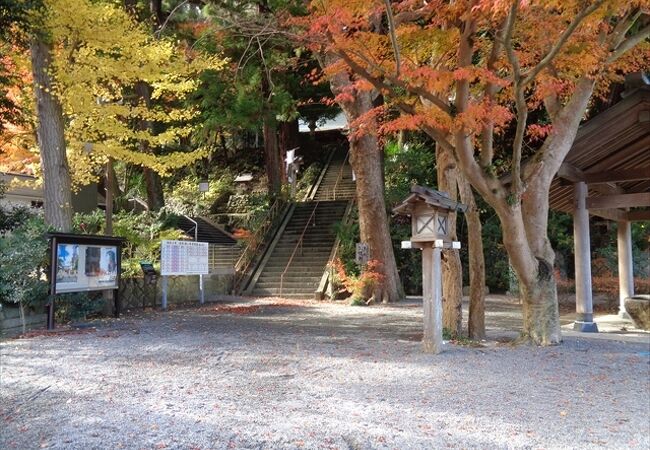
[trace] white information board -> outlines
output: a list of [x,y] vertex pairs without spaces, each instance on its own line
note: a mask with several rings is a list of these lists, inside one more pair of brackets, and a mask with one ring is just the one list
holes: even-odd
[[56,248],[57,263],[56,268],[56,282],[55,289],[57,293],[118,289],[118,246],[89,245],[74,243],[57,243]]
[[163,240],[161,247],[161,276],[176,275],[204,275],[208,274],[208,260],[209,244],[201,242],[187,241]]

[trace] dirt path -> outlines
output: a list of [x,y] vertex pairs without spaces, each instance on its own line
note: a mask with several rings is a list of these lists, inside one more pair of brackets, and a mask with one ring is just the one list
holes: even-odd
[[[421,310],[417,304],[368,308],[271,300],[146,314],[98,323],[96,329],[0,342],[0,448],[74,448],[199,449],[254,448],[428,449],[433,448],[650,448],[650,352],[647,344],[568,337],[563,345],[550,348],[513,347],[492,342],[482,349],[451,345],[447,352],[434,357],[420,353]],[[500,333],[499,320],[512,321],[512,305],[503,304],[500,319],[490,318],[490,336]]]

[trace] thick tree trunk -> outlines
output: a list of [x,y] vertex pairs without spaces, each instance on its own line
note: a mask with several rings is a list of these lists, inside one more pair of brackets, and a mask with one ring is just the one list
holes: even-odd
[[[462,268],[458,250],[446,249],[443,253],[443,268],[442,272],[443,278],[443,326],[451,335],[456,336],[462,333]],[[453,200],[457,200],[457,194],[458,174],[455,162],[450,152],[443,150],[440,146],[436,146],[436,158],[438,190],[448,193]],[[449,228],[451,240],[457,240],[456,227],[456,213],[449,213]]]
[[[352,130],[349,135],[350,149],[350,163],[356,176],[356,188],[361,240],[368,244],[370,258],[378,263],[378,269],[383,277],[382,285],[376,285],[373,292],[368,294],[371,300],[386,302],[398,301],[405,296],[399,277],[393,251],[383,190],[383,177],[381,163],[381,150],[375,132]],[[355,91],[351,93],[353,81],[346,72],[340,72],[330,79],[331,91],[337,96],[345,91],[348,95],[339,97],[338,102],[346,116],[348,123],[352,124],[360,117],[371,110],[373,106],[371,93],[366,91]],[[321,66],[328,66],[338,58],[332,54],[322,55]]]
[[469,278],[470,285],[469,304],[468,334],[471,339],[479,340],[486,338],[485,329],[485,266],[482,235],[482,225],[480,221],[480,215],[477,207],[475,198],[470,185],[460,172],[458,178],[461,201],[468,207],[465,213],[468,229]]
[[[264,103],[265,115],[263,125],[263,129],[264,151],[268,190],[270,196],[274,197],[280,194],[283,176],[283,162],[280,156],[280,152],[278,144],[278,125],[273,111],[269,103],[272,95],[271,85],[266,72],[262,70],[261,89],[262,96]],[[266,2],[262,2],[259,6],[261,12],[266,9]]]
[[556,285],[553,273],[553,261],[541,256],[536,255],[533,249],[542,247],[544,241],[548,239],[545,234],[538,236],[527,236],[525,223],[532,218],[526,216],[526,221],[520,207],[516,205],[511,207],[496,209],[502,226],[505,246],[519,283],[521,300],[523,307],[523,321],[522,340],[541,345],[550,345],[560,343],[561,335]]
[[522,340],[540,345],[549,345],[558,344],[562,340],[561,335],[556,284],[551,267],[547,266],[547,262],[541,260],[536,282],[529,286],[522,287],[521,291],[523,310],[523,325]]
[[266,171],[268,180],[268,188],[270,196],[277,196],[280,192],[282,184],[282,164],[278,147],[277,129],[276,122],[271,119],[264,121],[263,127],[264,143],[264,150]]
[[31,44],[31,55],[38,123],[37,124],[37,135],[43,173],[45,220],[58,231],[69,232],[72,228],[72,201],[70,172],[67,160],[62,107],[56,95],[51,76],[51,47],[36,37]]
[[371,259],[377,261],[381,264],[377,269],[382,272],[383,282],[372,291],[371,298],[376,301],[389,302],[400,300],[403,296],[403,291],[395,262],[382,187],[382,169],[379,154],[383,150],[379,147],[376,137],[371,135],[366,135],[357,139],[352,139],[350,143],[350,163],[356,175],[356,190],[359,213],[360,237],[361,241],[368,244]]
[[150,211],[158,211],[164,207],[164,195],[161,176],[158,173],[147,167],[142,168],[145,181],[147,196],[147,205]]

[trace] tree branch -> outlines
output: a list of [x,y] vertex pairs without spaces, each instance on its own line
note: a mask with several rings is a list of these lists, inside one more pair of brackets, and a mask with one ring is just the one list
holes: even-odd
[[[485,125],[481,133],[481,144],[480,163],[483,168],[489,167],[492,163],[494,155],[493,137],[494,127],[494,121],[491,117],[487,117]],[[502,48],[502,41],[495,37],[487,63],[487,69],[493,73],[496,73],[496,68],[495,66]],[[487,82],[485,89],[485,97],[491,104],[499,88],[494,82]],[[503,24],[502,29],[506,26]]]
[[617,24],[614,29],[611,36],[612,36],[611,40],[613,44],[611,48],[614,49],[620,45],[624,40],[626,35],[629,31],[638,18],[643,14],[643,10],[639,8],[635,10],[631,9],[625,15]]
[[391,5],[390,0],[384,0],[386,8],[387,18],[389,33],[393,50],[395,56],[396,68],[396,78],[399,78],[401,69],[400,52],[395,31],[395,26],[392,8]]
[[180,3],[174,8],[172,10],[160,27],[155,33],[159,38],[162,32],[165,28],[170,19],[178,9],[187,4],[189,0],[185,0]]
[[514,0],[510,9],[503,32],[502,40],[509,61],[513,68],[513,77],[516,84],[521,79],[521,66],[512,46],[512,36],[517,13],[518,12],[519,0]]
[[517,118],[516,132],[513,144],[511,166],[512,179],[511,190],[512,193],[518,200],[522,192],[521,171],[521,158],[523,142],[525,131],[528,111],[524,93],[524,84],[522,80],[520,63],[512,45],[512,37],[514,26],[519,4],[519,0],[514,0],[512,4],[507,18],[503,36],[504,47],[509,61],[513,68],[513,78],[514,80],[513,89],[515,96],[515,107]]
[[612,51],[611,55],[607,58],[606,63],[609,64],[615,61],[637,45],[644,40],[650,37],[650,24],[648,24],[637,33],[633,35],[622,41],[618,47]]
[[[342,50],[335,50],[335,53],[354,71],[369,81],[379,90],[385,90],[394,91],[396,86],[415,95],[420,96],[433,104],[449,115],[450,112],[449,105],[445,103],[426,89],[408,84],[397,78],[383,73],[384,79],[372,75],[368,70],[359,64],[346,52]],[[367,63],[373,65],[364,55],[357,55]],[[383,80],[389,80],[390,84]],[[374,66],[379,70],[382,68]]]
[[533,81],[540,72],[549,65],[584,19],[594,12],[603,4],[605,0],[598,0],[591,5],[583,9],[577,14],[569,25],[564,31],[546,55],[539,63],[524,75],[524,79],[522,85],[524,86]]

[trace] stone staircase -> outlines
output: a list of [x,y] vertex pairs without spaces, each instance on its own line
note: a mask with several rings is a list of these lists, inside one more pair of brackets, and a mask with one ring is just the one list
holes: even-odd
[[[276,296],[306,298],[313,298],[329,259],[335,240],[334,224],[342,220],[350,199],[354,196],[355,188],[350,167],[345,159],[345,155],[342,151],[334,155],[322,178],[313,200],[297,203],[286,225],[280,228],[281,235],[262,262],[246,289],[247,293],[256,296]],[[297,246],[303,232],[302,246]]]
[[177,220],[179,228],[184,231],[186,235],[194,240],[195,234],[195,225],[193,220],[198,224],[198,231],[196,236],[198,242],[207,242],[213,244],[230,245],[234,245],[238,242],[233,237],[208,221],[200,217],[193,217],[191,221],[188,217],[182,216],[178,216]]
[[[209,221],[200,217],[195,217],[191,218],[184,216],[177,216],[178,227],[192,240],[196,237],[198,242],[205,242],[209,243],[209,250],[208,257],[210,274],[230,274],[234,273],[234,266],[241,253],[241,247],[237,246],[237,241],[231,235],[220,228],[214,225]],[[198,229],[195,235],[195,226],[198,225]]]
[[338,151],[332,159],[328,168],[322,179],[313,200],[348,200],[355,197],[356,184],[352,179],[352,170],[346,158],[345,153]]

